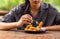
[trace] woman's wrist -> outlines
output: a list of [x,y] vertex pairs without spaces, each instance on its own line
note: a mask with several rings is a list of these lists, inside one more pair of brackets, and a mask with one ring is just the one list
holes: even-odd
[[21,22],[16,22],[16,26],[19,27],[23,25],[23,23]]

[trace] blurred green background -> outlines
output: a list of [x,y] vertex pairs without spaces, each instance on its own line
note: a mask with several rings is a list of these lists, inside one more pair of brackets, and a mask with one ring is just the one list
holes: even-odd
[[[8,10],[8,11],[12,8],[18,5],[19,4],[24,3],[24,0],[0,0],[0,10]],[[44,2],[49,3],[53,6],[58,9],[59,12],[60,10],[60,0],[41,0]]]

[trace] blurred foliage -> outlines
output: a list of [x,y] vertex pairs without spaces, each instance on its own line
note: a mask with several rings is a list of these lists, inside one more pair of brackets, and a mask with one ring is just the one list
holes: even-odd
[[59,12],[60,10],[60,0],[43,0],[43,2],[49,3],[53,6],[58,9]]
[[23,0],[0,0],[0,10],[9,10],[14,7],[18,5],[19,4],[23,3]]
[[[25,1],[23,0],[0,0],[0,11],[1,9],[4,10],[9,10],[19,4],[23,3]],[[60,0],[41,0],[44,2],[52,4],[52,6],[54,6],[56,8],[60,11]]]

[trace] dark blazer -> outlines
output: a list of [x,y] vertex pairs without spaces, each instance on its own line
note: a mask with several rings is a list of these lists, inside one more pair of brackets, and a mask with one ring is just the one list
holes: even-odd
[[[44,27],[47,26],[53,25],[60,24],[60,13],[57,12],[59,11],[55,10],[57,9],[51,6],[51,5],[46,3],[42,3],[40,9],[39,7],[39,11],[36,17],[37,18],[32,18],[40,22],[41,21],[43,21],[44,25],[43,24]],[[14,8],[7,14],[1,19],[0,18],[0,22],[17,22],[20,18],[22,15],[26,14],[30,14],[32,17],[30,10],[29,9],[29,5],[25,6],[25,4],[21,4],[23,5],[18,5],[18,6]],[[26,26],[25,25],[19,28],[20,29],[24,29]]]

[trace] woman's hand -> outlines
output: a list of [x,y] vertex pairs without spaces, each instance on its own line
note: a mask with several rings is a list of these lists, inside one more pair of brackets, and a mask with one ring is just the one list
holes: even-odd
[[17,26],[21,26],[25,24],[29,24],[33,22],[33,21],[32,17],[28,14],[24,14],[26,15],[22,15],[20,19],[17,24],[19,25]]

